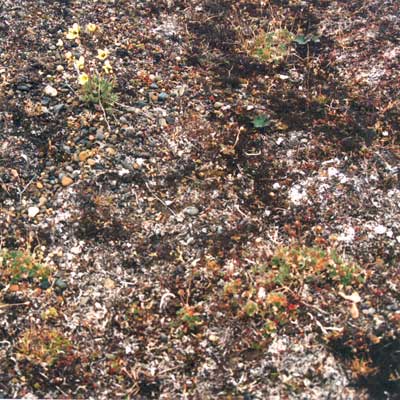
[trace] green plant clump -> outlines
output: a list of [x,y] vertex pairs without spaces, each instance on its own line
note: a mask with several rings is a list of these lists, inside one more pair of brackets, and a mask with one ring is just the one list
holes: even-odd
[[291,50],[291,44],[295,36],[291,32],[286,29],[277,29],[270,32],[261,32],[257,37],[254,45],[255,51],[255,55],[263,61],[278,63],[280,62],[288,56]]
[[31,254],[27,251],[2,249],[0,252],[0,275],[3,282],[13,284],[23,281],[35,282],[37,281],[41,284],[46,283],[50,274],[50,269],[42,264],[36,259],[35,255]]
[[18,343],[18,351],[17,356],[21,359],[26,359],[34,364],[40,364],[44,366],[54,366],[59,361],[64,358],[73,351],[73,347],[70,341],[59,331],[55,329],[35,329],[27,329],[22,335]]
[[114,83],[112,80],[105,78],[100,75],[95,75],[87,80],[82,87],[82,99],[85,103],[103,106],[105,108],[111,108],[118,100],[118,95],[114,91]]

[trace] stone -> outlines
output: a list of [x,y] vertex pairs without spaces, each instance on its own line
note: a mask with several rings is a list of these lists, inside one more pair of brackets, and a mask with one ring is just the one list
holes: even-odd
[[97,141],[98,140],[100,141],[104,139],[105,137],[104,133],[100,130],[97,130],[95,137]]
[[161,92],[158,96],[158,100],[159,102],[163,102],[169,97],[167,93],[163,92]]
[[55,280],[55,286],[62,290],[65,290],[67,287],[67,283],[61,279],[59,278]]
[[189,206],[184,209],[184,213],[191,216],[195,216],[199,214],[199,209],[197,207],[193,206]]
[[115,288],[115,282],[111,279],[110,278],[106,278],[104,281],[104,287],[107,289],[111,289]]
[[64,175],[63,177],[62,175],[61,182],[62,186],[66,187],[70,185],[74,182],[72,178],[66,175]]
[[157,101],[158,100],[158,96],[157,93],[154,92],[150,92],[149,95],[149,100],[153,102]]
[[54,113],[57,114],[64,108],[65,108],[65,105],[62,103],[55,105],[53,108]]
[[34,218],[40,211],[38,207],[34,206],[28,208],[28,214],[29,218]]
[[91,157],[91,151],[89,150],[84,150],[79,153],[78,157],[81,162],[85,162],[87,159]]
[[44,90],[44,93],[49,96],[52,97],[53,97],[57,96],[58,92],[57,89],[56,89],[50,85],[47,85]]

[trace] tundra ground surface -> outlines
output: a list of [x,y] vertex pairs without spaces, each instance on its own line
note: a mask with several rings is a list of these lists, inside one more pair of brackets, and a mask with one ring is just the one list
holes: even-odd
[[86,0],[1,0],[0,11],[0,398],[316,399],[397,399],[400,393],[399,292],[400,223],[399,149],[400,99],[400,13],[398,0],[311,1],[209,0]]

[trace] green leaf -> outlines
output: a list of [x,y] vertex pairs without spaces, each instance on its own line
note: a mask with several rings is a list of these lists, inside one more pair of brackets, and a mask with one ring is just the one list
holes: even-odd
[[267,115],[259,115],[255,117],[251,121],[255,129],[256,128],[263,128],[269,126],[271,123]]
[[304,45],[308,43],[310,40],[311,39],[302,34],[299,35],[297,35],[294,39],[295,42],[300,45]]

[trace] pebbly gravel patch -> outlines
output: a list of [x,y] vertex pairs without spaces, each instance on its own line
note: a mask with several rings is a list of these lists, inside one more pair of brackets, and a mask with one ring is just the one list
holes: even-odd
[[[0,323],[0,395],[6,398],[82,398],[397,399],[399,390],[399,272],[400,238],[398,31],[399,7],[396,1],[285,2],[184,0],[152,1],[15,1],[3,0],[0,6]],[[97,75],[105,79],[119,97],[85,102],[85,83]],[[99,86],[91,98],[101,95]]]

